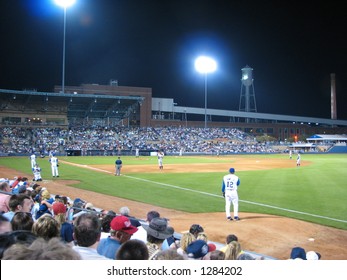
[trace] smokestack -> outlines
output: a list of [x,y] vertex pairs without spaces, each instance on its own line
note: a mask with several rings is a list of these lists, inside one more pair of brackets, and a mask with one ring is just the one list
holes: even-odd
[[331,119],[332,119],[336,120],[337,118],[336,99],[336,86],[335,77],[335,73],[331,73],[331,106]]

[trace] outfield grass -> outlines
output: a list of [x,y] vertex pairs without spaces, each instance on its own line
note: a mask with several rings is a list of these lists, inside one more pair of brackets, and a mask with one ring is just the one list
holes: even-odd
[[[343,229],[347,229],[347,154],[322,155],[314,154],[304,154],[302,160],[312,162],[309,166],[267,170],[242,171],[236,172],[242,182],[239,188],[240,212],[250,212],[271,214],[285,216]],[[221,195],[221,181],[226,172],[196,173],[139,173],[116,177],[112,174],[99,172],[60,163],[59,171],[63,180],[80,180],[79,184],[74,185],[74,187],[93,191],[168,208],[191,212],[224,212],[224,201]],[[234,161],[236,165],[238,156],[213,158],[205,157],[172,157],[166,156],[163,164],[217,163]],[[115,157],[59,157],[59,160],[85,165],[97,165],[114,164]],[[29,158],[0,158],[0,165],[15,169],[22,172],[31,174]],[[133,157],[122,157],[124,165],[144,165],[157,164],[156,157],[141,157],[137,159]],[[42,178],[51,178],[48,158],[37,159],[42,169]],[[283,158],[285,155],[242,155],[242,157],[248,157],[261,160],[263,158]]]

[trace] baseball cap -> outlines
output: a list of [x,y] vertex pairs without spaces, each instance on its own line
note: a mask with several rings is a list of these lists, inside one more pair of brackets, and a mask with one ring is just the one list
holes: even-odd
[[314,251],[308,251],[306,254],[306,259],[309,260],[319,260],[321,257],[322,256],[318,253]]
[[66,213],[66,206],[61,202],[54,202],[52,206],[54,215],[62,214]]
[[0,183],[6,182],[9,183],[9,180],[6,178],[0,178]]
[[208,242],[209,252],[215,251],[216,249],[216,245],[213,243],[209,243]]
[[25,193],[27,188],[26,187],[24,183],[22,186],[21,184],[18,188],[18,194]]
[[133,234],[138,231],[138,228],[131,225],[131,223],[129,219],[125,216],[115,216],[117,217],[113,218],[110,224],[112,230],[125,232],[129,234]]
[[230,173],[234,173],[235,171],[235,169],[234,168],[230,168],[229,171]]
[[88,202],[85,204],[85,208],[88,209],[92,209],[90,210],[94,209],[94,205],[92,203]]
[[209,247],[207,243],[203,240],[196,240],[191,243],[190,243],[186,249],[187,253],[189,258],[193,258],[196,259],[204,257],[209,251]]
[[290,258],[293,259],[299,259],[306,260],[306,254],[305,250],[301,247],[293,247],[291,253]]
[[77,198],[73,201],[73,207],[79,208],[83,208],[83,206],[85,203],[85,201],[81,200],[83,199]]

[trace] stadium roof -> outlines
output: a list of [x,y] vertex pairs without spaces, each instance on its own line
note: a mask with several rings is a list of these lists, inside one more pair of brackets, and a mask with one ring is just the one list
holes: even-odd
[[23,112],[34,106],[42,111],[51,110],[49,111],[60,110],[64,107],[67,108],[67,114],[68,118],[78,118],[82,117],[101,118],[105,118],[109,117],[122,119],[130,114],[142,102],[144,98],[139,96],[120,96],[97,94],[81,94],[42,92],[37,92],[32,90],[28,91],[21,91],[0,89],[1,105],[1,110],[5,109],[10,105],[16,107]]
[[347,141],[347,135],[340,135],[322,134],[316,134],[311,136],[305,139],[308,141]]

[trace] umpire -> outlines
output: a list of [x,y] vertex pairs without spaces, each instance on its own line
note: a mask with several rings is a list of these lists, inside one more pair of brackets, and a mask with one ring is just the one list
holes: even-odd
[[115,176],[119,176],[122,174],[120,174],[122,166],[122,161],[119,156],[118,158],[115,162]]

